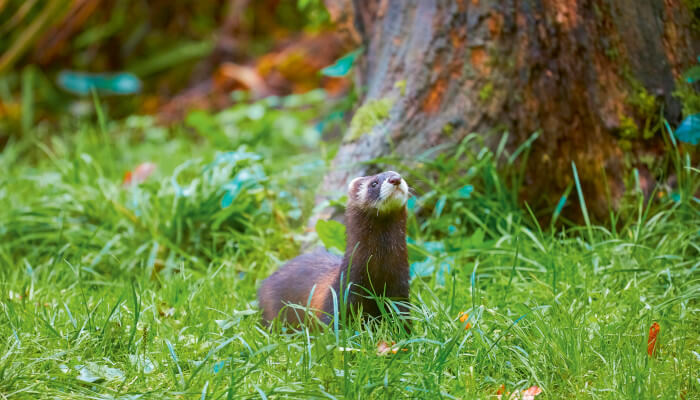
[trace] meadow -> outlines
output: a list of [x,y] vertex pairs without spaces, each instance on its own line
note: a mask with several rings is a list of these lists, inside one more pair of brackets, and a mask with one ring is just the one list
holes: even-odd
[[[337,321],[322,329],[264,329],[255,299],[259,282],[308,244],[342,245],[342,229],[333,224],[320,238],[305,223],[313,212],[316,190],[338,144],[321,136],[317,116],[330,111],[322,91],[235,105],[219,113],[190,112],[184,125],[165,129],[143,115],[112,121],[98,101],[94,118],[67,118],[58,130],[41,125],[6,145],[0,160],[0,398],[138,399],[153,398],[368,398],[493,399],[503,384],[503,394],[537,386],[543,391],[536,399],[700,399],[700,271],[700,204],[694,196],[700,186],[699,172],[666,129],[667,157],[655,165],[677,176],[677,188],[659,188],[646,200],[634,175],[629,178],[628,193],[606,222],[591,221],[572,166],[573,185],[544,223],[513,195],[522,184],[521,167],[529,152],[526,144],[516,152],[485,149],[479,135],[469,136],[459,147],[437,149],[409,162],[388,156],[376,163],[401,172],[416,193],[409,203],[408,235],[412,275],[411,294],[413,331],[409,336],[389,320],[364,326],[358,321]],[[653,353],[648,354],[648,334],[654,321],[661,327]],[[142,176],[133,169],[147,161],[156,167],[151,176]],[[572,208],[583,213],[580,224],[562,217]],[[381,342],[396,342],[394,351],[377,352]],[[343,205],[342,195],[330,205]]]

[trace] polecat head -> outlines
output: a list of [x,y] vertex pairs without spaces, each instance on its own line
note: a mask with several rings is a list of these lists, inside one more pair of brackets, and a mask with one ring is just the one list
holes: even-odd
[[398,210],[405,206],[408,198],[408,186],[404,179],[396,172],[392,171],[387,171],[376,175],[356,178],[351,181],[348,187],[348,206],[353,206],[368,210],[376,210],[378,215]]

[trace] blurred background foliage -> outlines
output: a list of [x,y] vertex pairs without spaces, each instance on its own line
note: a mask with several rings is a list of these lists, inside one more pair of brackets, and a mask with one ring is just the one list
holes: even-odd
[[[355,46],[336,32],[321,0],[281,1],[277,0],[178,1],[151,0],[0,0],[0,149],[13,136],[26,132],[38,124],[49,130],[68,117],[95,116],[91,97],[72,94],[66,90],[66,79],[96,76],[108,85],[113,77],[140,80],[137,92],[115,97],[115,91],[100,90],[102,106],[112,119],[134,114],[147,114],[166,124],[184,120],[189,109],[220,110],[236,102],[258,100],[264,97],[304,93],[319,88],[330,98],[342,98],[350,89],[350,80],[342,77],[325,77],[318,72]],[[249,92],[246,96],[230,94],[238,90]],[[200,114],[189,121],[203,120]],[[74,74],[66,78],[66,70]]]
[[[244,145],[264,158],[278,161],[266,166],[268,174],[284,170],[296,161],[307,164],[309,156],[319,162],[332,160],[362,87],[354,88],[350,70],[362,47],[340,24],[335,26],[322,0],[229,0],[223,1],[103,0],[0,0],[0,150],[25,138],[56,147],[58,133],[78,134],[97,122],[98,135],[106,135],[105,144],[116,140],[127,154],[104,154],[129,168],[146,161],[154,161],[166,172],[198,154],[166,155],[143,153],[139,159],[136,144],[152,143],[155,147],[178,141],[204,143],[220,151],[236,151]],[[685,118],[697,113],[697,65],[686,71],[675,95],[683,101]],[[425,176],[417,185],[440,211],[446,194],[428,186],[432,177]],[[572,188],[570,184],[556,208],[544,211],[556,222]],[[498,157],[510,160],[502,166],[519,171],[513,164],[520,149],[510,156],[499,145]],[[648,158],[649,169],[665,169],[671,160]],[[653,115],[656,103],[645,91],[639,100]],[[645,186],[645,175],[629,176],[629,187]],[[46,156],[42,152],[22,151],[17,157],[33,160]],[[695,136],[682,139],[686,131],[698,132],[682,125],[676,133],[680,141],[692,143]],[[509,182],[516,194],[524,175],[516,172]],[[659,119],[651,128],[670,134]],[[451,194],[464,187],[443,183]],[[107,175],[119,177],[126,172],[116,168]],[[527,159],[531,142],[527,141],[522,159]],[[195,152],[182,143],[179,151]],[[357,114],[361,118],[364,111],[377,111],[362,107]],[[386,165],[395,165],[402,160],[389,159]],[[314,165],[313,176],[324,173]],[[96,86],[96,96],[91,96],[90,85]],[[449,234],[449,223],[441,230]],[[294,157],[283,162],[279,156]],[[514,198],[505,201],[516,206]],[[698,188],[687,187],[689,194]],[[442,160],[434,166],[443,168]]]

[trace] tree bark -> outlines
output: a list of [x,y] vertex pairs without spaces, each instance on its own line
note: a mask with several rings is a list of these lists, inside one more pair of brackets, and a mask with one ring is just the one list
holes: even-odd
[[[325,0],[333,19],[347,22],[351,37],[359,37],[366,51],[357,68],[356,86],[367,89],[362,102],[390,98],[394,102],[386,119],[340,147],[330,172],[324,177],[323,192],[340,192],[353,177],[374,172],[374,166],[361,163],[391,153],[408,158],[439,144],[457,143],[469,133],[510,132],[507,148],[514,149],[536,131],[540,131],[529,158],[520,197],[538,211],[552,206],[573,179],[571,161],[575,162],[590,212],[604,218],[610,206],[607,191],[615,202],[624,192],[624,177],[630,167],[645,167],[636,161],[643,155],[658,155],[664,143],[659,130],[653,137],[641,138],[646,123],[662,114],[671,124],[681,121],[681,104],[672,94],[677,80],[700,52],[700,38],[693,24],[693,12],[680,0]],[[495,147],[501,135],[490,135],[486,145]],[[652,180],[653,173],[640,172]]]

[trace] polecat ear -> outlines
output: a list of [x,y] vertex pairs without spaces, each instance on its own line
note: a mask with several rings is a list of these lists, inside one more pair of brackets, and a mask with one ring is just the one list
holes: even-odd
[[365,177],[358,177],[356,178],[355,178],[349,183],[348,188],[348,193],[351,197],[357,190],[357,184]]

